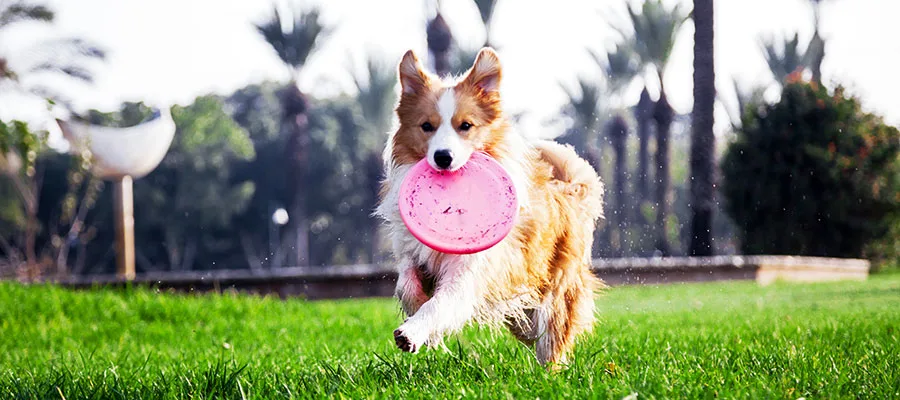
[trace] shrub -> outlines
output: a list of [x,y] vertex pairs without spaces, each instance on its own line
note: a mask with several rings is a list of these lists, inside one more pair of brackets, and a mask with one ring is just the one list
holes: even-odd
[[885,125],[880,117],[862,111],[858,100],[844,95],[840,86],[831,93],[825,88],[801,82],[792,82],[785,85],[780,102],[749,110],[743,117],[743,126],[737,133],[737,140],[729,146],[722,162],[723,192],[727,202],[726,209],[737,225],[744,254],[791,254],[842,257],[866,256],[871,244],[879,244],[880,256],[889,253],[893,242],[889,234],[897,224],[900,207],[900,135],[896,128]]

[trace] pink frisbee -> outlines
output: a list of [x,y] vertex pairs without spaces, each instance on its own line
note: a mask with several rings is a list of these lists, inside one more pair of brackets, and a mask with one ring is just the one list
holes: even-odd
[[414,237],[424,244],[440,252],[452,254],[467,254],[479,252],[494,246],[506,237],[513,228],[518,211],[517,195],[511,177],[499,163],[484,153],[476,152],[463,167],[456,171],[435,171],[424,158],[412,168],[400,186],[399,207],[402,220]]

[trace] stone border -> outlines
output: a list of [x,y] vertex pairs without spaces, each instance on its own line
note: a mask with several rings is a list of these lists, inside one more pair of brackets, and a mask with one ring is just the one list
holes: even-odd
[[[719,256],[715,257],[686,257],[599,259],[594,261],[594,272],[609,285],[646,284],[661,284],[681,282],[702,282],[732,280],[754,280],[761,284],[768,284],[778,280],[807,282],[845,279],[866,280],[871,266],[868,260],[786,256]],[[294,267],[271,270],[224,270],[177,272],[162,272],[138,274],[132,284],[182,291],[221,291],[231,290],[260,294],[272,294],[282,297],[303,297],[311,299],[373,297],[387,297],[393,295],[396,272],[387,265],[353,265],[325,267]],[[85,288],[96,286],[123,286],[125,282],[113,275],[103,275],[62,279],[54,282],[70,287]]]

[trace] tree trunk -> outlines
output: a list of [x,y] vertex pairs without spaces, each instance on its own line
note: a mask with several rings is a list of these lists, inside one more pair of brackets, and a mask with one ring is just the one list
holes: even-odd
[[284,124],[286,125],[289,134],[285,158],[290,171],[286,176],[289,201],[289,228],[293,233],[294,242],[289,262],[295,266],[309,265],[310,261],[308,232],[309,226],[307,211],[307,191],[309,187],[309,148],[311,144],[308,129],[308,119],[307,114],[309,105],[305,95],[298,88],[296,82],[292,81],[283,93],[282,100]]
[[641,202],[650,200],[649,177],[649,170],[650,158],[648,150],[651,133],[650,129],[653,116],[654,103],[650,98],[650,96],[645,86],[641,94],[639,102],[635,110],[635,117],[637,121],[637,132],[639,140],[638,167],[638,174],[637,191]]
[[711,256],[713,252],[711,236],[714,204],[715,137],[713,132],[714,116],[714,102],[716,97],[714,63],[714,35],[713,0],[694,0],[694,10],[693,17],[695,26],[694,41],[694,72],[693,76],[694,90],[694,101],[692,113],[690,168],[690,202],[692,211],[690,256]]
[[660,99],[656,103],[653,116],[657,126],[657,143],[656,156],[657,172],[656,201],[657,205],[656,210],[657,249],[665,256],[671,255],[671,250],[668,239],[668,219],[670,207],[668,200],[670,189],[669,140],[671,125],[674,118],[674,111],[667,101],[664,90],[660,90]]
[[627,162],[627,155],[626,146],[628,130],[627,123],[621,115],[616,115],[610,122],[607,128],[615,159],[615,164],[613,173],[614,179],[613,205],[612,212],[608,217],[613,232],[611,232],[612,239],[610,244],[614,256],[621,256],[622,252],[621,239],[624,235],[630,214],[627,209],[626,202]]

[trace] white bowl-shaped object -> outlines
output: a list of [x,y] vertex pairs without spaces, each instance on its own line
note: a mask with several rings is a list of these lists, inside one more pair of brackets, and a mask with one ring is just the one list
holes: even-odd
[[75,120],[65,121],[57,120],[63,134],[75,151],[82,151],[87,147],[93,156],[93,172],[101,178],[113,179],[128,175],[136,179],[149,174],[162,160],[170,147],[176,129],[168,108],[155,111],[152,119],[134,126],[121,128],[93,125]]

